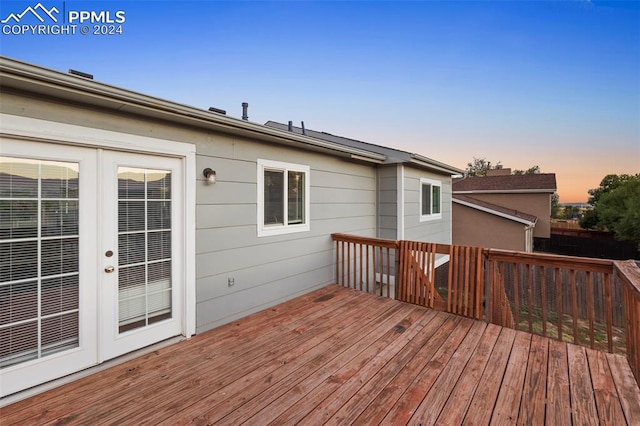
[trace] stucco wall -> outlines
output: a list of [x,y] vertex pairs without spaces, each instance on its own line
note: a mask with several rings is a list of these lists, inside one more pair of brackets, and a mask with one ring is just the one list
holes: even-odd
[[453,202],[453,214],[455,219],[453,223],[453,244],[457,245],[476,246],[509,250],[522,251],[526,251],[526,238],[525,225],[459,204]]
[[542,194],[538,193],[524,194],[513,193],[505,194],[481,194],[476,193],[472,194],[467,194],[474,198],[492,203],[530,214],[537,216],[538,220],[534,229],[534,237],[546,238],[550,238],[551,218],[551,203],[550,194]]

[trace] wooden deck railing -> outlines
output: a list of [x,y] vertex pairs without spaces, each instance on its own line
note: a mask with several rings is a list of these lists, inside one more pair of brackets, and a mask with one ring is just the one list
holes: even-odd
[[640,374],[640,272],[635,264],[605,260],[467,247],[430,243],[357,237],[343,234],[333,234],[336,245],[337,282],[342,285],[445,311],[552,338],[610,352],[626,353],[637,378]]
[[616,273],[623,285],[624,303],[624,310],[626,326],[626,346],[627,358],[634,374],[637,382],[640,383],[640,268],[636,265],[634,261],[615,261],[615,267]]

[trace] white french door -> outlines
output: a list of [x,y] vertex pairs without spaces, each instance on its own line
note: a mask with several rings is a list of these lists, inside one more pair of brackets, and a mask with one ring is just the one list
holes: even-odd
[[102,249],[101,253],[102,283],[100,291],[101,309],[100,359],[106,360],[131,351],[182,333],[182,319],[183,297],[182,286],[183,266],[179,255],[184,252],[182,229],[182,177],[181,160],[173,158],[105,151],[103,155],[103,179],[106,183],[102,196]]
[[182,159],[0,138],[0,396],[5,396],[72,373],[184,332],[184,271],[183,164]]

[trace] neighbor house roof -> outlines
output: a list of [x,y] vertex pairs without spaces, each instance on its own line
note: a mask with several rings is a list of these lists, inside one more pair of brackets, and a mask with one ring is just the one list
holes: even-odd
[[290,131],[287,124],[271,121],[267,121],[264,126],[287,131],[291,133],[310,136],[322,140],[342,145],[346,147],[354,148],[368,151],[382,155],[386,157],[384,164],[409,164],[441,173],[446,173],[452,175],[457,175],[465,172],[462,170],[421,155],[362,141],[331,134],[326,132],[304,129],[304,133],[302,127],[292,126]]
[[531,226],[537,222],[537,216],[498,205],[474,198],[466,195],[455,194],[451,197],[453,202],[462,205],[478,210]]
[[453,192],[458,194],[471,193],[512,193],[516,192],[521,193],[525,192],[552,193],[556,191],[557,187],[554,173],[541,173],[537,174],[468,177],[453,180]]

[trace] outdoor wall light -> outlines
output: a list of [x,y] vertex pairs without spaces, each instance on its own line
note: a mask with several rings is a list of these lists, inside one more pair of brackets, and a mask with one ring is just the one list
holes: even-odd
[[203,174],[208,184],[214,184],[216,181],[216,172],[210,168],[206,168],[203,170]]

